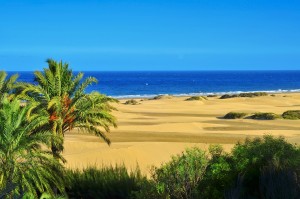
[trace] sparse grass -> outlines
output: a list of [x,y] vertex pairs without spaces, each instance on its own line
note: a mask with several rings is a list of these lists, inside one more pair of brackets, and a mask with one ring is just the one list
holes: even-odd
[[184,101],[193,101],[202,100],[206,100],[208,99],[204,96],[193,96],[188,98]]
[[265,92],[255,92],[253,93],[243,93],[239,94],[239,97],[256,97],[263,96],[267,96],[269,95]]
[[129,105],[137,105],[140,103],[138,101],[134,99],[129,99],[131,100],[127,100],[124,104]]
[[237,97],[252,97],[250,98],[255,97],[263,96],[267,96],[269,95],[265,92],[255,92],[251,93],[245,93],[235,94],[231,95],[227,94],[221,96],[220,99],[236,98]]
[[252,119],[261,120],[272,120],[279,119],[280,117],[280,116],[274,113],[268,112],[264,113],[255,113],[249,117]]
[[158,95],[156,96],[150,99],[154,100],[165,99],[170,99],[173,97],[170,95]]
[[237,119],[244,118],[247,114],[248,113],[240,112],[231,112],[227,113],[224,117],[224,119]]
[[282,114],[282,117],[285,119],[293,120],[297,120],[300,119],[300,110],[290,110],[285,112]]
[[207,97],[217,97],[219,95],[213,95],[215,94],[211,95],[207,95]]
[[236,94],[232,95],[226,94],[224,95],[223,95],[219,98],[222,99],[235,98],[239,96]]

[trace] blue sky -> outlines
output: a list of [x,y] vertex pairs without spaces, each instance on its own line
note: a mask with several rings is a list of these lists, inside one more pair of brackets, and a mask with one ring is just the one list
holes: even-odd
[[45,61],[48,57],[69,62],[73,70],[94,70],[105,71],[132,70],[265,70],[300,69],[300,0],[161,0],[125,0],[121,1],[107,0],[92,1],[66,0],[39,1],[31,0],[16,1],[12,0],[0,0],[0,69],[17,71],[24,70],[36,70],[46,66]]

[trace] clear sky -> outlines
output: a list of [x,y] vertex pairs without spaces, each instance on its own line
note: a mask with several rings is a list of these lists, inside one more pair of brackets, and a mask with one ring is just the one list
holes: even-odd
[[18,0],[0,0],[0,69],[17,71],[24,70],[36,70],[46,66],[45,61],[48,57],[69,62],[73,70],[98,70],[102,71],[127,70],[243,70],[300,69],[300,0],[294,0],[151,0],[124,0],[120,1],[108,0],[91,1],[87,0]]

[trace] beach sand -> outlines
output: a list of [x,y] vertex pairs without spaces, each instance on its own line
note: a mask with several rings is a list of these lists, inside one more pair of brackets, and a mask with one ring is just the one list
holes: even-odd
[[300,110],[300,93],[283,93],[272,96],[268,96],[251,98],[240,98],[220,99],[217,97],[208,98],[208,100],[192,101],[185,101],[186,97],[174,97],[170,99],[149,100],[143,99],[144,100],[136,99],[141,104],[135,105],[125,105],[126,98],[114,106],[119,110],[114,113],[118,120],[118,128],[112,129],[108,136],[111,138],[112,144],[109,146],[95,136],[83,134],[76,130],[66,133],[65,140],[65,149],[63,154],[67,161],[66,166],[70,168],[82,168],[89,165],[104,166],[124,163],[130,169],[136,169],[137,163],[143,173],[149,174],[151,166],[158,166],[164,162],[170,160],[171,156],[182,152],[185,148],[196,146],[200,147],[204,149],[208,149],[209,144],[222,144],[227,152],[229,151],[237,141],[242,141],[247,137],[262,136],[267,134],[276,136],[281,135],[286,137],[289,142],[300,144],[300,120],[263,120],[241,119],[228,120],[222,119],[222,116],[231,111],[252,113],[257,112],[273,112],[277,114],[281,114],[285,111],[290,110]]

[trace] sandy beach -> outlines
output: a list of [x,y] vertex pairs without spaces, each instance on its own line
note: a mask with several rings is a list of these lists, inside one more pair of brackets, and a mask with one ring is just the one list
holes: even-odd
[[119,110],[114,113],[118,120],[118,128],[112,129],[109,135],[113,144],[109,146],[95,136],[83,134],[75,130],[66,134],[64,156],[67,161],[66,166],[72,168],[81,168],[90,165],[102,166],[103,165],[112,165],[124,163],[128,168],[133,169],[138,165],[143,173],[149,174],[151,166],[158,166],[162,163],[170,160],[171,155],[178,154],[188,147],[197,146],[207,150],[209,144],[215,143],[222,144],[228,152],[235,143],[248,137],[261,136],[267,134],[276,136],[281,135],[286,137],[290,142],[300,144],[300,122],[296,120],[282,120],[284,119],[270,120],[236,119],[231,120],[221,119],[225,114],[232,111],[251,113],[258,112],[272,112],[277,114],[281,114],[285,111],[290,110],[300,110],[300,93],[283,93],[268,96],[251,98],[242,98],[220,99],[217,97],[211,97],[206,100],[194,101],[184,101],[189,97],[173,97],[169,99],[150,100],[144,99],[135,99],[141,104],[135,105],[124,105],[126,99],[122,99],[119,104],[114,105]]

